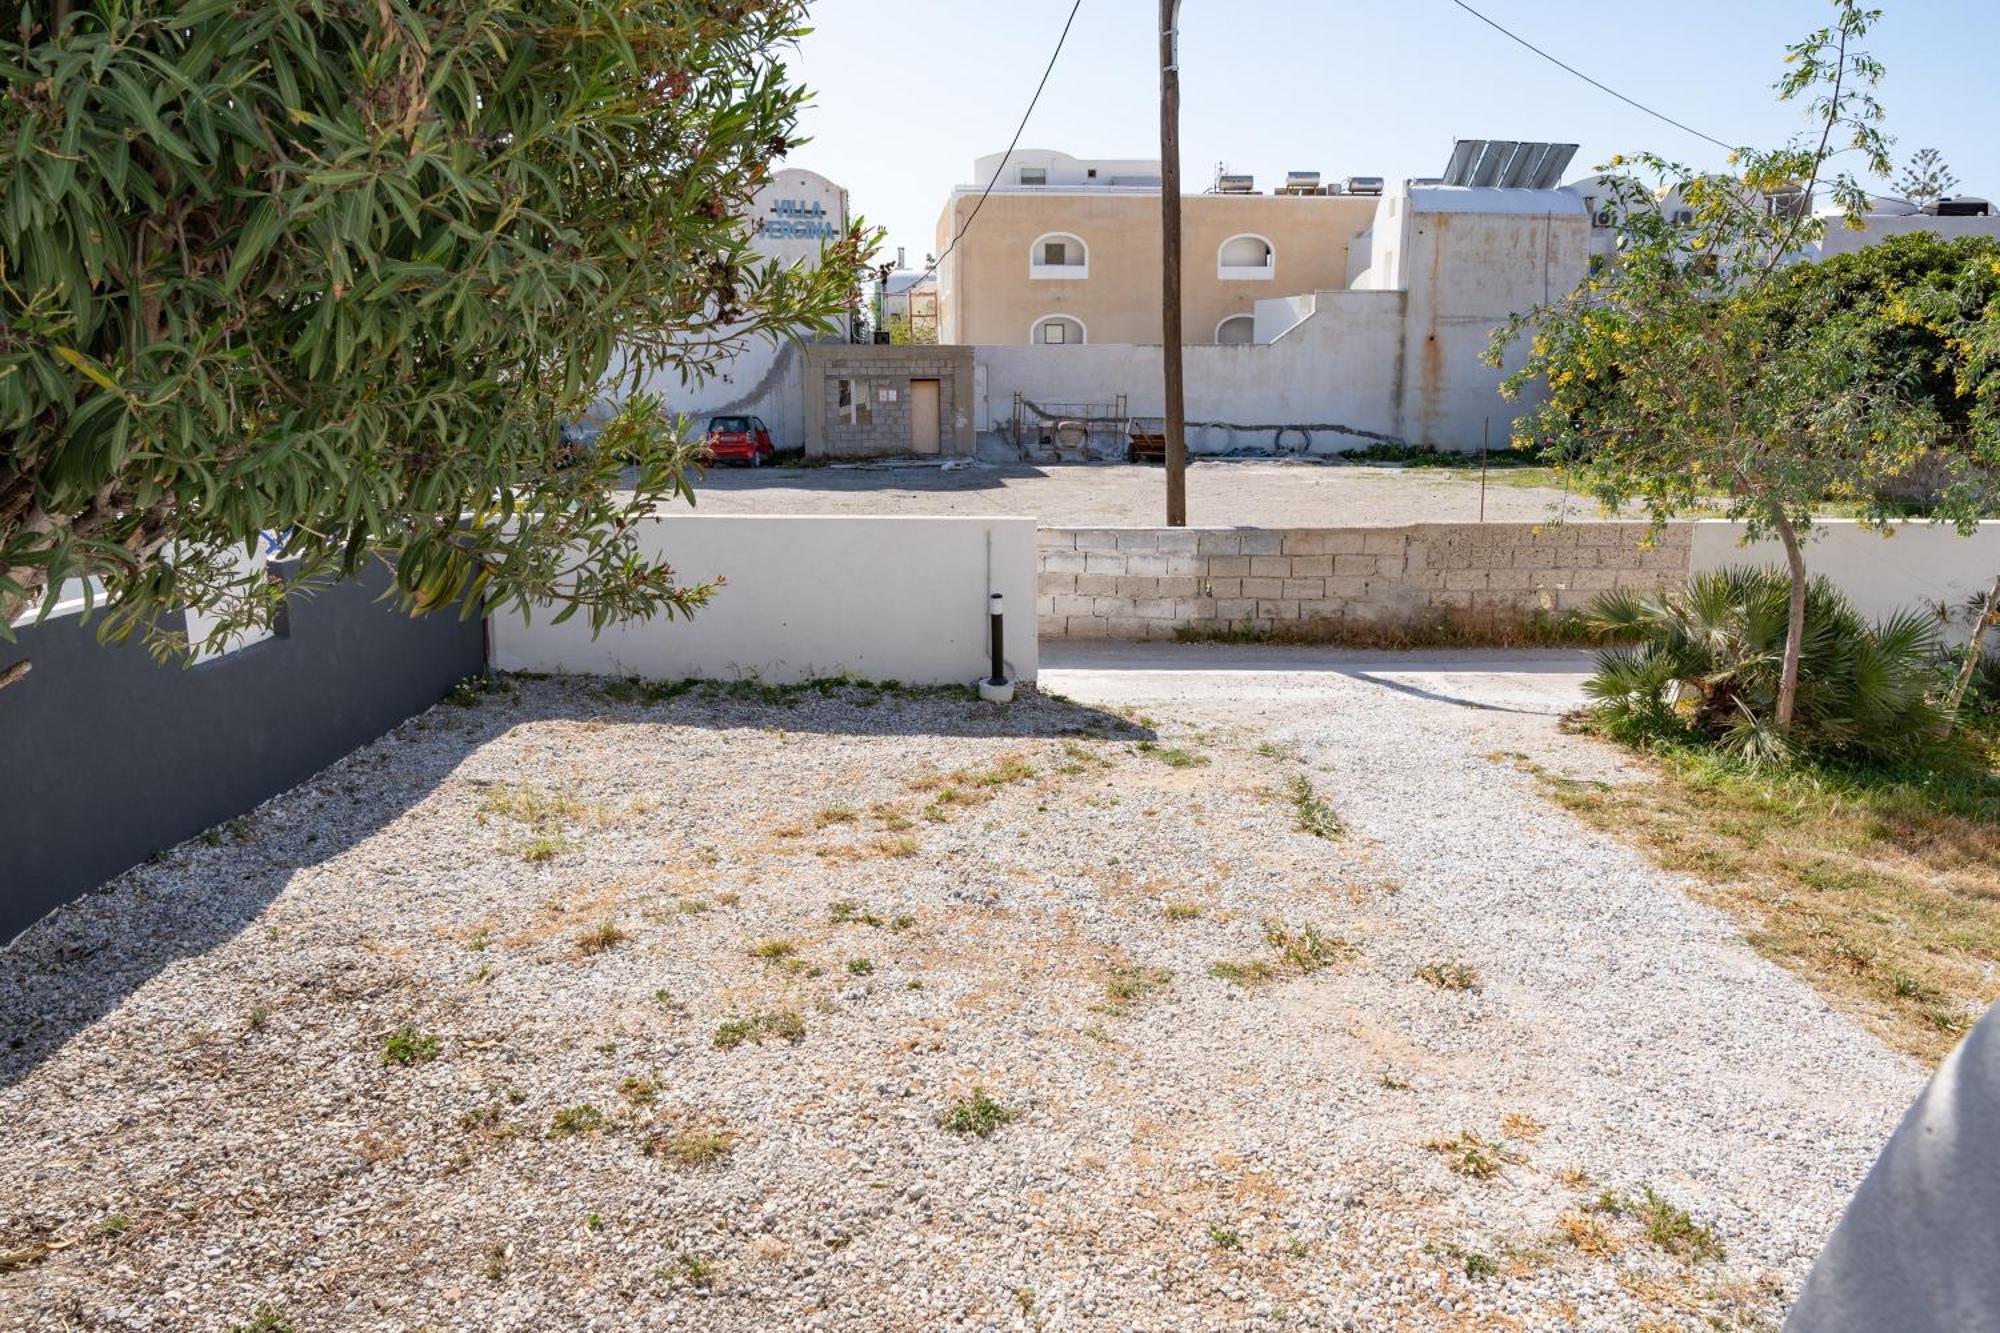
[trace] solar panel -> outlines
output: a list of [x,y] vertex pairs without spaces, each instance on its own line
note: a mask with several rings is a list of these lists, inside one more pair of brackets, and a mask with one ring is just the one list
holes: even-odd
[[1456,141],[1442,181],[1448,185],[1484,187],[1545,189],[1555,187],[1577,150],[1577,145],[1530,141],[1463,139]]

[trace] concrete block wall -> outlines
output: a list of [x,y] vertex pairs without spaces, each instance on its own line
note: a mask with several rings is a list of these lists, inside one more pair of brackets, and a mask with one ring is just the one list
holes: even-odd
[[1325,529],[1042,528],[1038,536],[1038,618],[1041,634],[1054,637],[1171,638],[1182,625],[1252,630],[1300,620],[1412,626],[1447,618],[1470,629],[1502,628],[1540,614],[1557,615],[1582,608],[1601,591],[1617,588],[1653,589],[1683,580],[1689,571],[1692,528],[1679,524],[1655,533],[1644,523],[1579,523],[1559,526],[1497,523]]

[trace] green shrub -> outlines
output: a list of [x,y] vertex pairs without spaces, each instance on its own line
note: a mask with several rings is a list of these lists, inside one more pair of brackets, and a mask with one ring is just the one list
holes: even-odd
[[1936,617],[1908,610],[1870,626],[1835,587],[1821,577],[1807,591],[1797,709],[1790,733],[1779,731],[1774,719],[1786,634],[1789,586],[1785,573],[1769,569],[1733,568],[1694,575],[1685,585],[1651,597],[1616,591],[1598,599],[1589,612],[1592,624],[1623,644],[1599,652],[1596,674],[1586,686],[1606,727],[1619,739],[1697,739],[1713,742],[1754,762],[1779,761],[1803,754],[1852,760],[1900,761],[1941,753],[1946,720],[1934,695],[1942,649]]

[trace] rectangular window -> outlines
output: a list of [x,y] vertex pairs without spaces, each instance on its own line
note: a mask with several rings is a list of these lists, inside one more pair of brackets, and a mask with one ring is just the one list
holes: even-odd
[[1060,321],[1051,321],[1043,326],[1043,341],[1048,344],[1062,344],[1066,342],[1066,325]]
[[1059,266],[1066,264],[1066,245],[1062,242],[1047,242],[1044,244],[1042,263],[1046,265]]
[[1046,168],[1024,166],[1019,169],[1019,183],[1023,186],[1045,186],[1047,182]]
[[869,397],[869,382],[864,379],[852,379],[842,378],[837,381],[837,414],[840,421],[849,426],[867,426],[872,424],[872,409]]

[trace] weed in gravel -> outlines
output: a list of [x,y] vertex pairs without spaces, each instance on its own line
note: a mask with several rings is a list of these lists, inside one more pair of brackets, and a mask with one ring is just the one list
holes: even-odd
[[1298,830],[1323,839],[1334,840],[1342,838],[1346,835],[1345,825],[1329,803],[1319,794],[1307,774],[1299,773],[1293,775],[1289,782],[1290,792]]
[[676,903],[674,910],[678,915],[697,915],[705,913],[710,910],[710,905],[705,899],[697,898],[683,898]]
[[1462,1254],[1464,1271],[1467,1278],[1475,1281],[1495,1277],[1499,1271],[1498,1265],[1491,1257],[1482,1253],[1469,1251]]
[[593,956],[607,952],[630,937],[614,921],[606,920],[577,937],[575,943],[579,953],[585,956]]
[[798,952],[798,944],[789,938],[775,937],[761,940],[751,946],[749,952],[751,957],[768,962],[779,962],[794,958]]
[[413,1025],[404,1025],[388,1038],[383,1051],[383,1063],[411,1066],[435,1060],[442,1050],[439,1036],[419,1032]]
[[1546,1129],[1546,1125],[1533,1117],[1522,1113],[1509,1113],[1502,1116],[1500,1123],[1503,1134],[1508,1137],[1531,1143],[1537,1140]]
[[740,903],[740,895],[734,892],[725,892],[716,895],[715,900],[716,904],[725,908],[733,908]]
[[268,1006],[260,1004],[252,1007],[248,1015],[247,1024],[251,1031],[261,1031],[268,1025],[270,1010]]
[[886,802],[877,802],[870,806],[870,814],[876,818],[883,829],[889,832],[903,832],[915,827],[914,822],[903,808]]
[[1209,971],[1210,976],[1247,988],[1269,982],[1278,978],[1278,968],[1266,959],[1247,959],[1243,960],[1219,960],[1211,964]]
[[916,856],[919,851],[919,842],[914,836],[905,836],[879,839],[870,844],[870,850],[878,855],[891,858],[908,858]]
[[862,924],[872,926],[884,925],[884,919],[854,900],[842,899],[829,904],[829,921],[834,925],[853,924]]
[[795,1010],[761,1012],[729,1018],[717,1026],[711,1044],[720,1051],[734,1049],[747,1042],[760,1045],[767,1039],[776,1038],[795,1044],[803,1040],[806,1031],[803,1017]]
[[561,835],[539,834],[519,844],[516,849],[522,860],[532,864],[544,864],[573,849],[575,844]]
[[656,1270],[656,1275],[660,1280],[706,1289],[713,1288],[718,1275],[716,1264],[683,1248],[669,1263]]
[[1466,1130],[1451,1138],[1429,1140],[1423,1146],[1446,1157],[1448,1167],[1456,1173],[1480,1180],[1490,1180],[1500,1175],[1505,1166],[1525,1163],[1525,1155],[1499,1141],[1490,1141],[1471,1131]]
[[648,1075],[633,1075],[626,1078],[620,1085],[620,1094],[629,1101],[639,1104],[648,1104],[657,1100],[659,1089],[658,1082]]
[[858,977],[870,975],[876,970],[873,961],[865,957],[851,959],[846,962],[845,967],[849,974]]
[[1265,920],[1262,927],[1266,941],[1277,954],[1282,965],[1301,975],[1310,975],[1332,965],[1359,956],[1359,947],[1342,938],[1325,935],[1312,923],[1306,923],[1293,930],[1275,920]]
[[468,948],[474,952],[484,951],[490,945],[490,937],[488,929],[483,927],[476,930],[468,941]]
[[253,1313],[249,1322],[232,1326],[231,1333],[295,1333],[295,1327],[285,1313],[279,1308],[261,1304]]
[[834,824],[852,823],[859,819],[859,813],[851,807],[843,806],[831,806],[820,809],[814,816],[814,824],[816,828],[825,828]]
[[1204,906],[1200,903],[1189,900],[1170,900],[1163,906],[1162,915],[1169,921],[1182,921],[1195,919],[1201,917],[1205,910]]
[[498,815],[520,823],[538,827],[582,820],[588,812],[588,807],[570,791],[556,791],[523,784],[498,784],[487,789],[477,813],[481,816]]
[[1482,988],[1482,979],[1477,969],[1463,963],[1434,961],[1425,964],[1416,970],[1415,976],[1442,990],[1465,992],[1479,992]]
[[458,1121],[458,1127],[464,1132],[495,1140],[511,1138],[520,1132],[520,1124],[506,1120],[504,1109],[497,1103],[489,1103],[463,1112]]
[[122,1235],[132,1228],[132,1220],[124,1214],[111,1214],[100,1221],[92,1230],[95,1235],[105,1238],[112,1238]]
[[652,998],[655,1005],[671,1014],[678,1015],[685,1012],[685,1007],[672,993],[669,989],[663,987],[656,989],[653,993]]
[[1659,1248],[1689,1263],[1723,1258],[1723,1247],[1719,1238],[1711,1227],[1695,1221],[1689,1212],[1665,1199],[1648,1186],[1642,1186],[1642,1199],[1628,1203],[1628,1208],[1641,1222],[1648,1240]]
[[980,1088],[975,1088],[969,1097],[961,1098],[936,1116],[936,1122],[940,1128],[952,1133],[989,1138],[999,1129],[1017,1119],[1020,1113],[992,1099]]
[[1304,1238],[1295,1236],[1288,1236],[1284,1242],[1284,1251],[1290,1258],[1303,1259],[1309,1255],[1312,1247],[1310,1242]]
[[675,1167],[691,1170],[701,1169],[720,1162],[732,1151],[737,1137],[731,1130],[713,1126],[697,1126],[655,1133],[647,1139],[644,1150],[648,1155],[657,1156]]
[[1216,1248],[1231,1252],[1240,1252],[1243,1247],[1243,1239],[1240,1233],[1233,1229],[1216,1223],[1209,1223],[1206,1228],[1207,1237]]
[[603,1126],[605,1118],[602,1112],[592,1104],[584,1103],[573,1107],[559,1109],[553,1116],[547,1134],[548,1138],[566,1138],[597,1130]]
[[1171,983],[1173,973],[1168,969],[1131,964],[1114,964],[1109,970],[1104,985],[1106,1003],[1103,1007],[1106,1012],[1119,1016],[1126,1014],[1132,1005],[1163,990]]
[[495,1243],[487,1248],[483,1270],[487,1279],[492,1282],[499,1282],[506,1274],[510,1265],[509,1247],[501,1243]]
[[1261,741],[1254,747],[1255,753],[1266,758],[1279,759],[1293,759],[1297,757],[1296,747],[1290,743],[1266,739]]
[[1143,740],[1137,742],[1135,748],[1139,753],[1155,759],[1170,768],[1182,769],[1203,766],[1211,762],[1207,756],[1180,746],[1163,746],[1153,741]]
[[1412,1085],[1408,1078],[1392,1070],[1386,1070],[1378,1076],[1377,1084],[1385,1090],[1400,1091],[1409,1090]]

